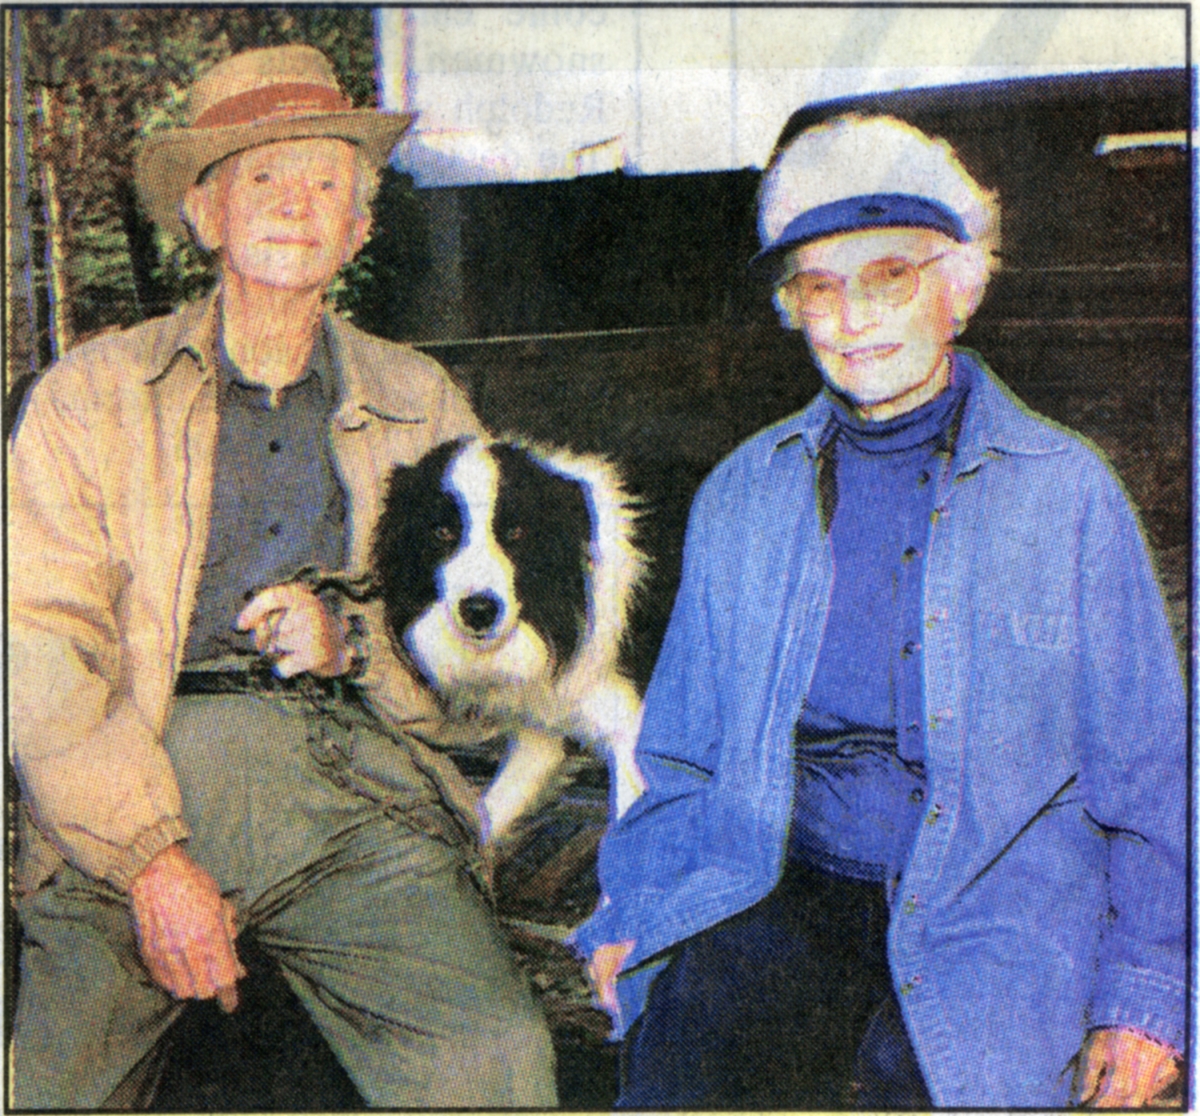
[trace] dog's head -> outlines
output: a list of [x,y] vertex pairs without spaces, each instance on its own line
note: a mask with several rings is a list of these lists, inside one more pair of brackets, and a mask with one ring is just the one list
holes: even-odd
[[584,483],[554,470],[546,459],[521,444],[464,439],[438,447],[416,464],[394,470],[374,540],[372,566],[381,589],[389,629],[434,686],[508,679],[519,682],[558,668],[574,655],[588,625],[590,560],[594,528]]

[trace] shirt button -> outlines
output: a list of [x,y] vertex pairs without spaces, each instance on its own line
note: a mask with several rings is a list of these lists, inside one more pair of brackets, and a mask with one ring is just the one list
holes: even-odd
[[910,640],[905,643],[901,649],[901,656],[904,658],[911,658],[921,646],[916,641]]
[[917,908],[916,896],[912,896],[904,901],[902,905],[902,912],[906,915],[911,915],[915,913]]
[[271,453],[277,453],[281,450],[281,445],[280,441],[274,439],[269,442],[268,447]]
[[277,537],[282,531],[282,525],[279,523],[273,523],[267,527],[267,533],[273,537]]
[[920,726],[919,722],[914,721],[909,723],[906,727],[906,731],[910,733],[915,733],[919,731]]
[[910,801],[916,804],[920,803],[924,800],[925,794],[924,789],[917,787],[910,792]]
[[941,808],[935,803],[927,814],[925,820],[925,824],[932,827],[940,817]]
[[917,484],[922,487],[930,481],[932,475],[926,470],[922,470],[918,477]]
[[919,555],[919,551],[916,547],[910,546],[905,548],[902,554],[902,560],[906,563],[910,562]]

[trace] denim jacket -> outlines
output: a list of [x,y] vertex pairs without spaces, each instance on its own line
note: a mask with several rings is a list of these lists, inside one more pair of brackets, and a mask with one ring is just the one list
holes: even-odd
[[[1046,1107],[1067,1103],[1073,1057],[1089,1027],[1132,1026],[1183,1050],[1185,1021],[1186,859],[1186,719],[1181,673],[1158,589],[1134,515],[1107,465],[1079,437],[1024,409],[965,349],[954,359],[971,362],[974,381],[953,453],[938,480],[923,589],[927,810],[902,876],[890,889],[889,957],[894,985],[936,1106]],[[718,466],[695,499],[685,549],[683,579],[647,698],[637,757],[649,789],[603,840],[600,856],[601,905],[573,938],[581,951],[632,938],[636,943],[619,983],[618,1036],[633,1023],[669,947],[762,899],[782,872],[794,783],[791,736],[820,648],[832,581],[831,550],[818,518],[815,468],[832,404],[821,395],[802,412],[760,433]]]

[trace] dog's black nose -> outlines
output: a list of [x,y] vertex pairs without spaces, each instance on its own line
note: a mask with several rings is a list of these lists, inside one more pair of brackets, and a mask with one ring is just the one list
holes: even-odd
[[478,594],[463,599],[458,606],[459,615],[464,625],[473,631],[481,633],[485,632],[494,624],[499,612],[499,602],[492,594]]

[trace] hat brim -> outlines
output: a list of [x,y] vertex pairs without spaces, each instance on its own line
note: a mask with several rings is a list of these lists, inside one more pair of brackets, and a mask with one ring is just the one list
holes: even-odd
[[961,243],[970,241],[963,220],[947,206],[933,199],[905,194],[874,194],[849,197],[803,211],[790,221],[772,244],[766,246],[750,260],[749,267],[752,277],[773,283],[780,282],[780,267],[787,252],[820,239],[845,233],[900,228],[931,229]]
[[415,119],[413,114],[381,112],[367,108],[347,111],[268,120],[262,122],[209,128],[179,128],[150,135],[135,157],[134,179],[148,215],[164,230],[186,239],[187,233],[180,215],[180,206],[187,189],[196,182],[205,169],[228,156],[248,148],[281,141],[314,138],[339,138],[358,146],[373,167],[385,165],[394,148]]

